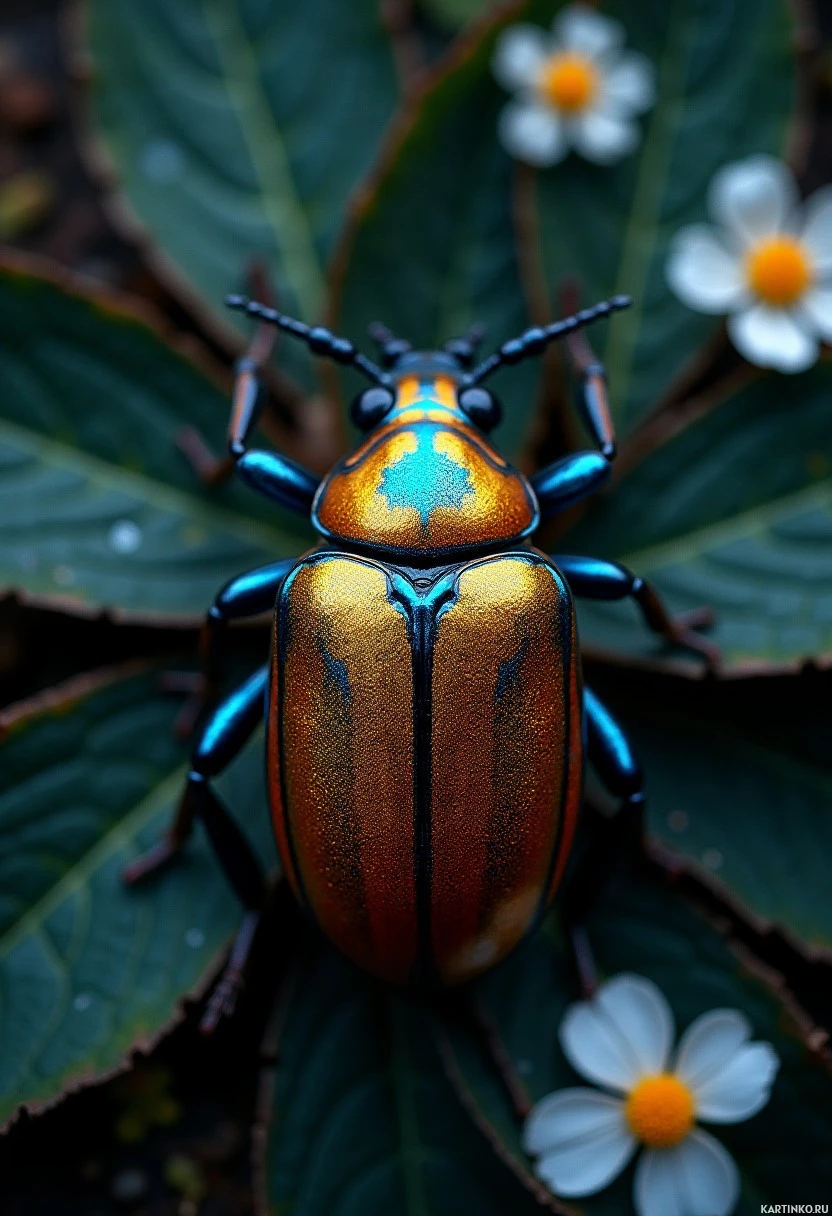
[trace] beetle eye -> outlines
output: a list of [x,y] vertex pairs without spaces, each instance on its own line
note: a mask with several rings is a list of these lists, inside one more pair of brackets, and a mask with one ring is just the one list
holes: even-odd
[[496,397],[487,390],[479,387],[473,387],[462,390],[458,397],[458,405],[476,426],[485,431],[490,431],[499,423],[502,417],[502,408]]
[[371,429],[387,414],[394,404],[395,396],[390,389],[380,386],[376,386],[363,391],[353,400],[351,408],[351,418],[356,427],[363,431],[367,431]]

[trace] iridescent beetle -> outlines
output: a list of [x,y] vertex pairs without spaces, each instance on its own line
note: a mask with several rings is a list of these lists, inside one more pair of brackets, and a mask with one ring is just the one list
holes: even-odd
[[572,594],[607,600],[633,596],[651,630],[712,657],[712,648],[685,622],[673,620],[649,585],[618,564],[585,557],[544,555],[529,542],[541,518],[575,504],[607,481],[615,448],[601,365],[585,361],[581,371],[583,416],[600,450],[569,454],[527,481],[485,438],[500,419],[500,406],[482,384],[498,368],[541,353],[548,343],[629,304],[617,297],[543,328],[531,328],[472,369],[479,334],[448,342],[441,351],[419,353],[381,326],[374,327],[383,367],[371,362],[348,341],[239,296],[226,303],[303,340],[314,353],[359,369],[373,384],[353,402],[352,419],[367,437],[321,481],[277,453],[245,450],[260,396],[257,358],[240,360],[229,432],[229,448],[241,475],[256,491],[310,516],[322,539],[312,552],[240,575],[223,587],[207,617],[205,663],[208,683],[216,678],[224,627],[231,620],[275,610],[271,659],[212,712],[197,739],[187,784],[175,821],[163,841],[127,869],[126,880],[136,881],[176,856],[198,815],[248,914],[206,1015],[206,1025],[232,1007],[265,892],[259,864],[209,783],[234,759],[265,714],[268,790],[279,853],[294,894],[340,950],[365,969],[394,984],[453,985],[472,978],[507,955],[539,919],[558,888],[573,843],[587,756],[612,793],[633,805],[643,801],[640,771],[623,733],[595,695],[582,685]]

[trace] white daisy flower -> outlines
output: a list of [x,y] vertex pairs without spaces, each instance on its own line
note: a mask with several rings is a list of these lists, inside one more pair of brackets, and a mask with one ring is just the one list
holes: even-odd
[[666,273],[671,288],[688,307],[704,313],[729,314],[728,329],[733,344],[749,362],[784,372],[800,372],[812,365],[819,356],[819,341],[832,341],[832,186],[823,187],[801,206],[794,177],[784,163],[762,154],[724,167],[715,177],[709,191],[709,211],[720,228],[698,225],[682,229],[673,240]]
[[751,1026],[738,1010],[718,1009],[698,1017],[684,1034],[670,1063],[674,1029],[671,1011],[659,988],[640,976],[623,974],[601,985],[593,999],[570,1006],[560,1026],[560,1042],[573,1068],[611,1094],[583,1087],[551,1093],[534,1106],[524,1127],[525,1152],[537,1158],[536,1173],[554,1193],[567,1198],[594,1194],[608,1185],[625,1167],[639,1147],[644,1147],[635,1172],[634,1201],[638,1216],[726,1216],[733,1211],[739,1192],[739,1175],[733,1159],[717,1140],[696,1126],[697,1120],[725,1125],[749,1119],[766,1105],[780,1061],[770,1043],[750,1042]]
[[549,166],[562,160],[572,147],[587,160],[608,165],[635,150],[641,132],[632,117],[650,108],[655,99],[654,72],[651,63],[637,52],[623,50],[624,26],[579,3],[563,8],[554,20],[551,35],[536,25],[518,24],[505,30],[498,41],[492,66],[497,80],[517,97],[504,108],[499,121],[499,135],[509,154],[534,166]]

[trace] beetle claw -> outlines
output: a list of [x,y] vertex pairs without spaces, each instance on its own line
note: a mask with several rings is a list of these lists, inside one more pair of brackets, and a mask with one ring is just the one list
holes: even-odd
[[242,974],[238,968],[230,966],[226,969],[211,996],[199,1024],[200,1032],[205,1035],[210,1035],[215,1031],[220,1021],[233,1015],[243,980]]
[[178,739],[187,741],[193,734],[200,719],[207,708],[212,705],[216,695],[216,685],[198,672],[190,671],[169,671],[162,674],[159,681],[160,690],[166,694],[185,695],[186,699],[174,721],[173,728],[174,736]]
[[[721,666],[721,650],[715,643],[704,637],[685,621],[679,618],[674,623],[674,630],[669,636],[669,640],[699,655],[705,659],[708,670],[715,671]],[[704,614],[710,610],[702,610]]]
[[127,885],[132,886],[147,879],[176,860],[182,845],[167,834],[144,853],[124,868],[121,873],[121,879]]
[[717,617],[713,609],[708,606],[701,607],[680,613],[674,617],[675,624],[685,631],[705,629],[711,628],[715,625]]

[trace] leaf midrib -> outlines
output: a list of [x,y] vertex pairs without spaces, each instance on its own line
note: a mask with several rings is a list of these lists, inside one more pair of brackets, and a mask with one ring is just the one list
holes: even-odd
[[241,515],[226,508],[210,504],[142,473],[109,464],[104,460],[53,438],[37,433],[4,419],[0,419],[0,443],[5,441],[29,454],[33,459],[66,469],[103,488],[131,494],[152,506],[193,519],[209,528],[213,527],[243,541],[249,546],[256,544],[279,555],[285,551],[287,536],[252,517]]
[[85,888],[91,875],[103,865],[104,861],[132,842],[138,833],[164,806],[172,803],[185,781],[187,766],[181,765],[167,777],[162,779],[148,796],[119,820],[38,900],[18,920],[0,939],[0,959],[4,958],[29,934],[40,931],[50,915],[72,894]]
[[204,20],[214,44],[225,90],[242,132],[260,188],[263,212],[271,229],[285,274],[306,320],[313,322],[318,316],[324,294],[324,278],[311,228],[294,181],[287,149],[262,84],[256,55],[240,19],[236,0],[203,0]]
[[643,549],[630,551],[622,556],[623,561],[634,566],[640,573],[668,565],[678,565],[724,543],[749,537],[782,519],[787,519],[799,511],[814,508],[829,508],[832,504],[832,482],[831,478],[764,505],[755,507],[724,520],[700,528],[673,539]]

